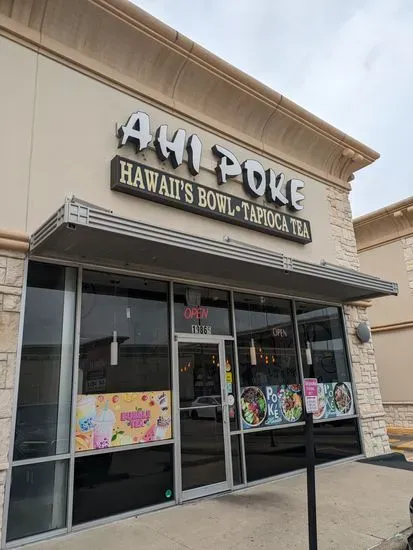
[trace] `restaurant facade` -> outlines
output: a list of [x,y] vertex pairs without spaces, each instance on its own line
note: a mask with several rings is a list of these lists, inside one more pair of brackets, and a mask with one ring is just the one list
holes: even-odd
[[3,195],[0,234],[0,477],[2,501],[2,547],[11,547],[210,495],[229,492],[306,468],[302,382],[311,375],[318,379],[319,408],[314,416],[317,465],[387,453],[389,449],[374,352],[368,328],[367,300],[397,294],[397,284],[360,272],[348,195],[353,173],[377,160],[378,154],[231,66],[124,0],[12,0],[0,2],[0,67],[2,78],[0,142]]

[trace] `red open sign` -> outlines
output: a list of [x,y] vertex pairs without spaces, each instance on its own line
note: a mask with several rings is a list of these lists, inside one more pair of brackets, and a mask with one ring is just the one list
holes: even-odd
[[208,308],[202,307],[186,307],[184,310],[184,317],[186,320],[195,319],[207,319],[208,317],[208,312],[209,314]]

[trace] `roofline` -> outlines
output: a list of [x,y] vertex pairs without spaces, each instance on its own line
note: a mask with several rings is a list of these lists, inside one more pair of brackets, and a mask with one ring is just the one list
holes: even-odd
[[365,223],[378,219],[390,216],[394,216],[394,214],[400,211],[406,210],[413,206],[413,196],[407,198],[384,207],[368,213],[364,215],[358,217],[353,220],[353,225],[356,227]]
[[354,172],[370,164],[379,158],[378,153],[314,115],[272,89],[221,59],[127,0],[76,0],[76,9],[66,0],[13,0],[12,4],[0,8],[0,34],[93,78],[181,117],[231,141],[319,180],[349,190]]

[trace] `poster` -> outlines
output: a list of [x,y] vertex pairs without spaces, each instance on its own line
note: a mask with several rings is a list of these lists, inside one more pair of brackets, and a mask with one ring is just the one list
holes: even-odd
[[301,390],[301,385],[277,385],[273,386],[252,386],[241,389],[241,407],[243,423],[243,427],[247,429],[261,427],[274,426],[287,423],[293,423],[302,419],[303,409]]
[[[274,386],[250,386],[241,389],[241,404],[242,420],[244,429],[249,429],[261,427],[276,426],[282,424],[290,424],[304,420],[303,415],[303,402],[301,385],[276,385]],[[312,416],[316,420],[335,418],[354,414],[354,401],[350,382],[335,382],[333,383],[317,383],[318,399],[318,409]]]
[[335,418],[354,414],[354,401],[350,382],[336,382],[334,383],[318,384],[318,394],[319,408],[314,414],[314,420],[323,419]]
[[77,396],[76,419],[76,451],[82,451],[134,444],[153,441],[170,439],[172,434],[171,425],[171,396],[170,391],[156,391],[154,392],[108,393],[98,394],[82,394]]

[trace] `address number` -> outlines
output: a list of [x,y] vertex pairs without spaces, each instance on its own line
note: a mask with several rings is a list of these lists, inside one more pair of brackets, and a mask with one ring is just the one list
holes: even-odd
[[203,325],[192,325],[192,333],[195,334],[211,335],[212,333],[212,328],[211,326]]

